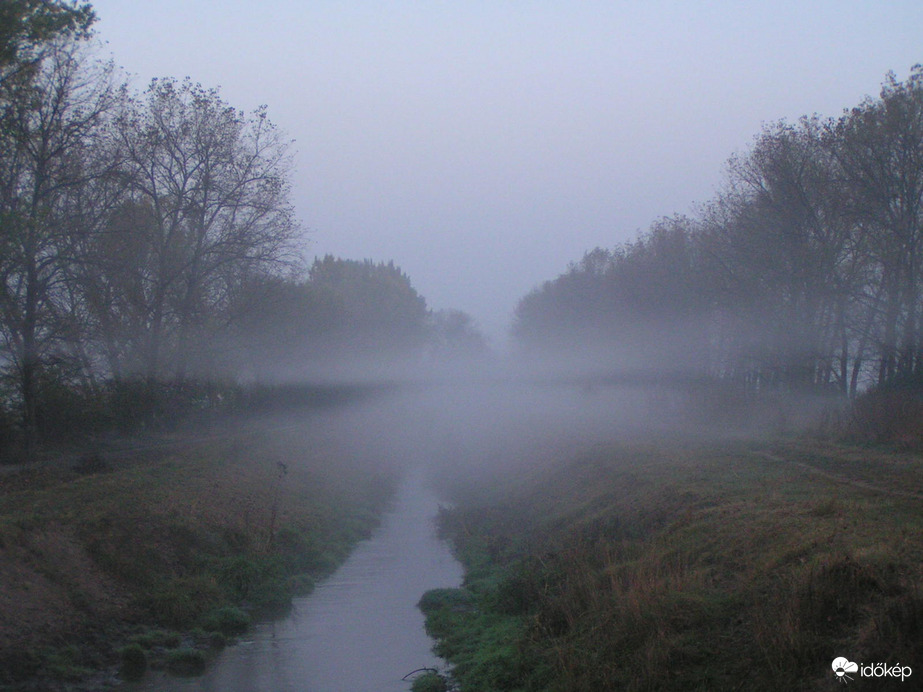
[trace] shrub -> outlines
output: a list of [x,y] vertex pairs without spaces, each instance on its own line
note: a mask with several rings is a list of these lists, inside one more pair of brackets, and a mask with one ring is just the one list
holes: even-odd
[[166,658],[166,669],[171,673],[175,675],[186,676],[192,676],[199,675],[204,672],[206,661],[205,656],[200,650],[189,648],[181,648],[170,652]]
[[166,648],[178,648],[181,642],[181,638],[178,633],[170,631],[158,629],[151,629],[131,637],[130,642],[138,645],[144,649],[151,649],[159,647]]
[[887,386],[872,389],[856,399],[853,405],[852,418],[848,424],[846,433],[847,437],[858,442],[887,444],[908,448],[919,448],[923,443],[923,390],[919,385],[913,386],[909,384],[892,384]]
[[198,620],[221,601],[220,590],[214,580],[204,576],[191,576],[173,579],[144,599],[143,604],[156,622],[177,629],[184,629]]
[[227,636],[234,636],[239,635],[245,632],[249,626],[250,622],[250,618],[245,612],[238,608],[231,606],[226,606],[211,612],[203,621],[203,628],[209,632],[217,632]]
[[437,588],[425,592],[418,604],[418,608],[425,614],[438,609],[445,609],[462,610],[472,607],[473,599],[472,595],[468,590],[453,588]]
[[229,597],[237,602],[247,600],[260,604],[274,604],[288,599],[289,595],[285,588],[284,579],[285,569],[278,558],[253,555],[237,555],[220,560],[217,571],[219,578]]
[[283,561],[287,570],[291,573],[305,572],[317,569],[320,565],[321,552],[315,539],[304,532],[289,526],[284,526],[275,535],[275,549]]
[[43,650],[42,654],[43,660],[43,666],[50,676],[59,680],[79,680],[91,671],[85,665],[83,653],[78,646],[71,644],[61,647],[49,647]]
[[123,677],[128,680],[137,680],[143,675],[147,668],[147,657],[145,652],[141,645],[136,643],[125,646],[120,650],[121,666],[121,672]]

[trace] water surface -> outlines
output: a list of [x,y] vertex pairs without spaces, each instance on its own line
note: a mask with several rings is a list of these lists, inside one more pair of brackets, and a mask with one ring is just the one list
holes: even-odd
[[135,685],[125,686],[124,690],[227,692],[408,692],[411,683],[401,679],[416,668],[440,666],[441,662],[431,651],[432,642],[424,631],[422,614],[415,605],[425,591],[432,588],[459,586],[463,570],[445,544],[436,537],[434,520],[439,502],[418,471],[409,473],[400,486],[393,506],[369,540],[360,543],[344,564],[308,596],[296,599],[291,614],[282,620],[257,624],[236,644],[225,649],[201,677],[183,679],[156,674]]

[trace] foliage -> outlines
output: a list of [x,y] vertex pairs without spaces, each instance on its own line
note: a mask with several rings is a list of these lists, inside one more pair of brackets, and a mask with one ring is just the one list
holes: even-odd
[[729,159],[726,186],[692,218],[676,217],[659,220],[639,239],[612,250],[594,249],[565,273],[524,297],[517,306],[514,334],[523,352],[551,352],[576,362],[590,358],[596,370],[636,370],[711,377],[743,383],[753,395],[776,391],[826,393],[854,397],[864,388],[920,372],[923,274],[916,253],[923,227],[923,67],[915,66],[904,82],[889,74],[878,99],[869,99],[838,118],[805,117],[794,123],[783,121],[765,126],[748,152]]
[[206,362],[199,361],[201,351],[220,332],[231,297],[241,283],[254,275],[276,272],[294,262],[298,226],[288,199],[290,162],[288,144],[261,109],[247,117],[226,103],[217,91],[188,81],[154,80],[141,99],[130,99],[112,127],[112,153],[121,163],[118,174],[129,186],[108,221],[121,246],[114,246],[111,233],[99,234],[91,248],[96,260],[90,264],[111,270],[100,275],[98,270],[82,275],[83,288],[93,299],[89,304],[115,374],[142,374],[149,378],[174,375],[181,379],[194,364],[201,373],[215,354],[207,350]]
[[11,90],[0,89],[0,286],[0,337],[5,348],[0,354],[7,370],[16,375],[27,452],[35,446],[37,431],[37,390],[45,368],[63,365],[68,370],[80,361],[75,295],[70,273],[78,239],[94,225],[93,214],[88,211],[84,193],[111,165],[98,158],[103,129],[116,105],[119,93],[112,84],[112,66],[86,63],[78,42],[49,42],[32,68],[28,86]]
[[52,41],[65,37],[86,38],[96,18],[89,3],[71,3],[58,0],[6,0],[0,7],[0,88],[7,89],[27,83],[34,75],[44,56],[44,50]]
[[900,382],[892,382],[864,393],[857,398],[853,405],[849,419],[845,426],[846,437],[856,442],[888,445],[900,448],[919,450],[923,444],[923,392],[919,387],[918,381],[906,380]]
[[239,322],[234,341],[239,351],[239,368],[253,373],[261,380],[278,380],[292,375],[316,380],[329,378],[333,369],[361,366],[383,367],[393,362],[418,360],[427,337],[428,312],[424,298],[417,293],[406,274],[393,263],[345,260],[328,255],[315,261],[304,281],[274,278],[252,281],[241,289],[233,308]]
[[449,692],[449,688],[445,678],[436,672],[428,671],[414,679],[411,688],[411,692]]
[[135,645],[139,646],[144,650],[150,650],[156,648],[164,648],[168,649],[179,648],[181,641],[181,637],[177,632],[153,628],[131,637],[129,645]]
[[227,636],[234,636],[242,634],[247,630],[250,624],[250,616],[245,612],[239,608],[232,606],[224,606],[208,614],[203,621],[203,629],[207,631],[218,632]]
[[[560,277],[527,295],[517,306],[513,334],[526,350],[550,351],[567,359],[591,359],[605,367],[619,364],[636,369],[663,368],[682,371],[697,367],[701,360],[707,335],[702,329],[709,299],[700,275],[701,269],[692,221],[678,216],[655,225],[649,234],[614,251],[595,249]],[[674,330],[684,333],[683,340],[665,339],[663,335]]]
[[481,361],[490,356],[490,349],[486,338],[478,328],[474,319],[464,311],[451,309],[433,312],[430,319],[429,354],[434,361],[448,364]]
[[171,673],[175,675],[186,676],[192,676],[199,675],[205,670],[206,660],[204,653],[198,649],[188,648],[181,648],[169,652],[166,658],[166,669]]
[[425,299],[416,292],[406,274],[392,262],[378,263],[340,259],[328,255],[315,261],[309,272],[309,283],[322,295],[327,295],[337,307],[338,318],[332,330],[334,343],[359,357],[368,357],[374,353],[378,357],[398,356],[418,350],[423,344],[427,314]]

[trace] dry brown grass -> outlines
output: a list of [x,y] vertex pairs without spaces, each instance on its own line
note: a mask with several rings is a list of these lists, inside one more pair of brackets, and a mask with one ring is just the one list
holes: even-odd
[[482,500],[482,506],[462,508],[476,534],[503,534],[508,545],[521,545],[519,552],[507,550],[507,565],[525,561],[528,579],[513,582],[529,603],[521,630],[520,649],[550,664],[554,680],[529,689],[720,690],[724,689],[809,690],[831,682],[830,660],[841,654],[854,660],[908,662],[923,660],[923,569],[923,504],[911,491],[923,484],[923,466],[920,457],[814,443],[792,442],[773,445],[771,459],[752,453],[763,448],[749,445],[625,445],[591,453],[537,479],[518,495]]

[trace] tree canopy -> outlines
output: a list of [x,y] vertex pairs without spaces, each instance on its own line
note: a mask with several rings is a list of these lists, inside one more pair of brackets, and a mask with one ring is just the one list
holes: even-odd
[[923,376],[921,235],[923,231],[923,68],[915,66],[904,82],[888,74],[879,98],[869,99],[837,118],[805,117],[794,123],[784,121],[767,125],[746,153],[729,159],[726,186],[694,216],[662,219],[637,240],[611,250],[595,249],[565,273],[524,297],[517,306],[514,335],[521,349],[591,355],[597,368],[641,368],[701,374],[742,382],[749,388],[834,391],[853,396],[864,386]]

